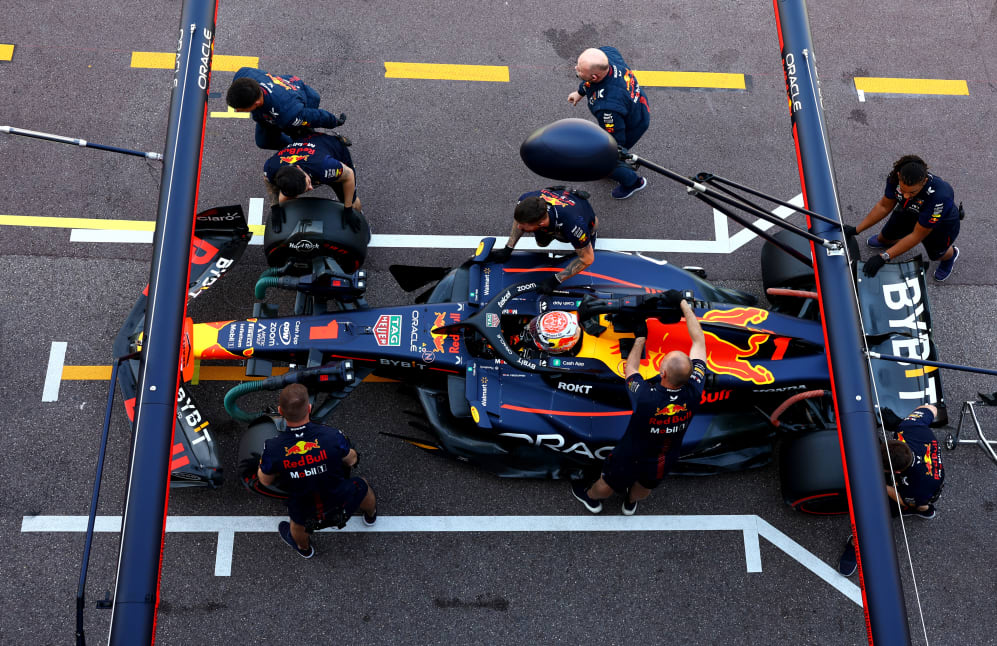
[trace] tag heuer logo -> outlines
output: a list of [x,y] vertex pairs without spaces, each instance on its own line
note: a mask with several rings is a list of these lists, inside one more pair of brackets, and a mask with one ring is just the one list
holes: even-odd
[[401,329],[402,317],[399,315],[381,315],[373,327],[374,336],[376,341],[379,346],[401,346]]
[[498,327],[500,322],[499,316],[489,312],[486,316],[486,322],[485,320],[486,327],[493,328]]

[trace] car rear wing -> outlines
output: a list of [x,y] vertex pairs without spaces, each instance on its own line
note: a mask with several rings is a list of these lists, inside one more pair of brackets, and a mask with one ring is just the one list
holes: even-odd
[[[907,262],[887,264],[873,277],[866,276],[859,270],[856,282],[864,331],[870,351],[878,354],[900,356],[933,361],[938,359],[937,349],[933,340],[933,324],[927,292],[926,271],[928,264],[919,258]],[[934,425],[944,425],[947,421],[940,373],[936,367],[889,361],[872,358],[872,373],[880,407],[889,409],[901,418],[922,404],[931,404],[941,407]]]

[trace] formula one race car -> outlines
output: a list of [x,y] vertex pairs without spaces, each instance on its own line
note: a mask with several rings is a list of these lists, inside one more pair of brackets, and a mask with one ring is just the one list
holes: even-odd
[[[516,252],[503,264],[487,260],[495,239],[484,238],[471,258],[456,268],[392,267],[392,272],[406,290],[427,288],[412,305],[371,309],[365,302],[366,277],[362,268],[370,232],[355,232],[342,224],[342,205],[325,199],[301,198],[275,210],[265,230],[264,247],[269,267],[256,285],[257,302],[251,318],[185,325],[183,344],[185,381],[200,361],[244,362],[248,375],[264,378],[235,385],[224,398],[227,412],[251,426],[241,442],[240,457],[249,458],[279,426],[271,416],[243,411],[238,400],[253,391],[276,390],[291,382],[304,383],[314,396],[313,419],[321,422],[369,374],[412,383],[425,415],[426,438],[401,437],[414,445],[512,477],[577,478],[596,470],[623,433],[631,413],[621,372],[638,322],[646,320],[649,333],[641,373],[653,377],[667,351],[690,349],[686,327],[666,290],[680,290],[689,299],[706,335],[710,374],[700,409],[684,438],[679,472],[702,474],[745,469],[768,463],[780,436],[783,497],[803,512],[830,513],[844,510],[845,499],[837,432],[812,270],[769,243],[762,252],[762,276],[771,308],[759,308],[753,295],[707,283],[703,270],[688,270],[639,255],[597,250],[595,264],[550,294],[540,293],[538,285],[568,261],[545,254]],[[858,282],[863,321],[873,351],[935,359],[922,262],[887,265],[875,278]],[[198,214],[190,284],[192,299],[207,289],[239,258],[250,236],[238,206]],[[173,484],[216,486],[222,474],[208,425],[184,384],[178,392]],[[920,403],[942,402],[938,373],[893,363],[872,361],[880,403],[902,417]],[[573,326],[570,347],[537,342],[537,317],[560,311]],[[140,348],[145,302],[142,296],[116,340],[116,355],[121,356]],[[297,291],[293,316],[281,316],[264,298],[274,287]],[[127,399],[133,402],[138,364],[134,359],[118,379]],[[243,482],[260,493],[281,496],[246,474]],[[784,233],[781,241],[809,253],[808,244]],[[290,367],[277,375],[274,363]]]

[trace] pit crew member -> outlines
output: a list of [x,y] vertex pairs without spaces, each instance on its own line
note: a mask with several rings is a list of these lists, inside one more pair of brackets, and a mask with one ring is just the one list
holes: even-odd
[[867,245],[881,252],[865,262],[864,273],[873,277],[886,262],[903,254],[918,244],[922,244],[930,260],[940,260],[933,277],[938,281],[943,281],[950,277],[960,250],[953,244],[959,234],[962,209],[954,203],[954,191],[948,183],[928,172],[928,167],[919,156],[907,155],[897,160],[888,176],[884,195],[857,226],[844,226],[845,235],[855,235],[868,229],[889,215],[889,220],[880,232],[868,238]]
[[602,475],[591,487],[580,481],[572,485],[572,494],[592,513],[602,512],[602,501],[614,492],[624,496],[623,515],[634,515],[639,501],[645,499],[668,473],[680,455],[682,439],[700,403],[707,373],[705,336],[691,307],[678,292],[671,290],[664,296],[673,303],[677,300],[685,319],[691,342],[690,352],[672,351],[663,357],[659,377],[647,381],[640,375],[639,366],[647,335],[646,322],[638,326],[633,347],[627,358],[624,374],[633,412],[624,434],[604,464]]
[[272,194],[276,193],[276,201],[281,204],[323,184],[331,187],[345,207],[344,220],[356,231],[360,231],[361,221],[352,211],[361,210],[362,206],[356,194],[356,176],[351,155],[345,145],[335,137],[326,134],[304,131],[301,136],[269,158],[264,165],[264,175]]
[[[587,48],[578,57],[575,71],[581,82],[577,91],[572,92],[568,97],[570,104],[575,105],[584,97],[588,97],[588,107],[599,125],[616,139],[619,146],[629,149],[634,146],[649,126],[650,116],[648,102],[634,74],[628,67],[619,51],[613,47]],[[612,190],[612,198],[626,199],[647,186],[647,180],[640,176],[625,163],[621,161],[609,176],[620,184]]]
[[[940,457],[939,444],[930,427],[937,414],[936,406],[926,404],[918,407],[902,421],[885,444],[881,444],[883,467],[886,474],[886,491],[892,502],[890,506],[893,514],[913,515],[926,519],[932,519],[937,514],[934,505],[941,495],[945,476]],[[848,577],[856,571],[857,565],[854,543],[854,537],[850,537],[839,562],[839,571]],[[893,477],[889,476],[892,469]]]
[[573,276],[584,270],[594,262],[594,246],[599,222],[589,202],[587,193],[563,187],[552,187],[525,193],[519,197],[514,213],[514,221],[509,238],[504,248],[490,253],[488,261],[505,262],[524,233],[533,233],[538,246],[546,247],[554,240],[571,244],[577,255],[566,267],[541,283],[539,290],[548,293]]
[[290,522],[282,521],[277,528],[281,538],[304,558],[311,558],[315,553],[309,535],[313,529],[330,525],[340,513],[343,521],[358,510],[362,511],[364,523],[369,526],[377,522],[376,500],[374,492],[363,478],[346,477],[344,467],[357,466],[358,455],[342,432],[333,428],[311,422],[309,418],[311,410],[307,389],[302,384],[293,384],[284,388],[279,395],[278,411],[286,421],[287,430],[265,442],[257,476],[262,484],[269,486],[281,479],[280,485],[289,495],[287,502]]
[[338,117],[325,110],[319,109],[320,95],[297,76],[278,76],[255,68],[243,67],[237,71],[226,95],[227,104],[237,112],[249,112],[256,123],[256,144],[259,148],[278,150],[292,143],[292,138],[284,131],[290,128],[308,127],[334,128],[345,123],[346,115],[341,113]]

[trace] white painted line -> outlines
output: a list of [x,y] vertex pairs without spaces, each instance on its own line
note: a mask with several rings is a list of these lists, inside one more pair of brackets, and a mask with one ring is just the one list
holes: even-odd
[[[263,224],[263,214],[264,198],[250,198],[249,202],[248,219],[248,223],[250,226]],[[250,241],[250,245],[263,245],[263,237],[255,233]]]
[[[715,240],[662,240],[631,238],[598,238],[597,249],[626,252],[687,253],[727,254],[735,251],[757,237],[752,231],[744,229],[733,236],[729,236],[728,219],[721,212],[713,210]],[[474,250],[484,236],[470,235],[410,235],[372,234],[369,246],[375,248],[465,249]],[[70,242],[103,243],[152,243],[154,233],[122,230],[71,229]],[[570,244],[555,242],[545,248],[538,247],[533,238],[522,238],[516,249],[531,251],[560,250],[571,250]],[[262,224],[263,198],[250,198],[249,224]],[[771,212],[783,220],[796,211],[780,206]],[[767,221],[758,219],[754,224],[763,230],[769,230],[773,225]],[[802,193],[788,201],[797,206],[803,205]],[[249,245],[262,245],[262,236],[254,234]],[[507,238],[503,233],[495,236],[499,244]]]
[[[758,236],[749,229],[743,229],[730,238],[727,253],[732,253]],[[772,211],[774,215],[784,220],[796,212],[788,207],[780,206]],[[763,231],[767,231],[776,225],[772,223],[764,220],[757,220],[754,224]],[[803,207],[803,198],[802,193],[787,201],[796,206]]]
[[234,547],[234,531],[219,531],[216,551],[215,576],[230,576]]
[[[747,571],[748,573],[762,572],[762,568],[760,550],[757,522],[750,527],[746,527],[743,532],[743,536]],[[757,521],[757,516],[754,518]]]
[[835,588],[859,606],[862,605],[861,589],[833,568],[825,563],[784,534],[762,519],[757,518],[759,534],[816,575]]
[[43,389],[42,398],[42,402],[54,402],[58,400],[59,393],[66,352],[68,343],[53,341],[51,344],[50,354]]
[[92,229],[72,229],[70,233],[70,242],[120,243],[138,243],[151,244],[153,241],[154,232],[148,231],[110,230]]
[[[644,531],[740,531],[743,535],[747,573],[763,572],[758,537],[764,538],[860,606],[862,601],[860,588],[790,538],[756,515],[614,516],[379,516],[376,526],[366,527],[359,518],[352,518],[342,530],[327,529],[322,532],[408,533],[489,532],[621,532]],[[284,516],[167,516],[166,532],[218,534],[215,569],[216,576],[230,576],[235,533],[273,533]],[[20,532],[85,532],[88,518],[84,516],[24,516]],[[95,532],[120,532],[121,516],[96,516]]]
[[864,90],[860,89],[857,90],[858,98],[859,102],[865,102],[865,94]]

